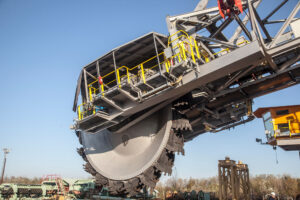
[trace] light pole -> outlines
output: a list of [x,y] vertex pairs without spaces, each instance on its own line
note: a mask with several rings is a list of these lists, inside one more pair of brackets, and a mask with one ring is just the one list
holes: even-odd
[[9,149],[5,148],[3,150],[4,154],[4,158],[2,171],[2,175],[0,180],[0,184],[2,184],[4,179],[4,175],[6,162],[6,155],[10,152]]

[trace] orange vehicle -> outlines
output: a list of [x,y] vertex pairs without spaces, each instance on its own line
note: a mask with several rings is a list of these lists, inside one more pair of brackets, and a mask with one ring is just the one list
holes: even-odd
[[265,128],[265,132],[267,139],[267,143],[273,146],[278,146],[288,151],[291,150],[300,150],[300,105],[289,105],[291,106],[268,107],[261,108],[257,109],[254,113],[255,116],[263,119],[264,124]]

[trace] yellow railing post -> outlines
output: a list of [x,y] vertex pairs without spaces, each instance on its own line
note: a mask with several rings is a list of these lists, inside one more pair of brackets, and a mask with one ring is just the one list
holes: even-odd
[[277,136],[277,134],[276,130],[278,129],[278,127],[276,128],[276,126],[275,121],[271,121],[269,122],[273,124],[274,136],[275,140]]
[[117,69],[117,77],[119,88],[121,88],[121,84],[119,70],[121,68]]
[[103,97],[104,95],[104,83],[102,83],[101,86],[101,93]]
[[78,111],[78,119],[81,120],[82,119],[81,112],[81,105],[79,105],[77,109]]
[[126,66],[127,71],[127,75],[128,83],[130,84],[131,83],[130,79],[129,70]]
[[92,89],[90,85],[89,89],[89,93],[90,101],[92,101]]
[[292,132],[291,121],[292,120],[288,120],[289,129],[290,135],[289,133],[290,138],[292,135],[291,130]]
[[144,83],[146,83],[144,72],[143,64],[140,64],[142,73],[142,78]]
[[185,49],[183,43],[180,43],[180,45],[182,49],[183,56],[183,60],[186,60],[186,56]]
[[181,53],[177,54],[178,58],[178,61],[181,62],[181,59],[180,54]]
[[168,59],[166,59],[165,62],[166,72],[169,73]]
[[194,54],[193,45],[192,44],[191,37],[186,36],[188,37],[187,38],[189,41],[189,45],[191,49],[191,55],[194,62],[195,64],[196,62]]
[[206,63],[210,62],[210,59],[207,57],[205,57],[205,61]]

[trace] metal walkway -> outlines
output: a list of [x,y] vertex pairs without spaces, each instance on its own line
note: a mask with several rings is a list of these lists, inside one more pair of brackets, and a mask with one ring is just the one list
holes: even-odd
[[[289,37],[282,37],[283,32],[299,10],[300,4],[298,3],[276,36],[267,40],[263,39],[256,23],[261,21],[256,14],[255,7],[259,2],[255,2],[249,9],[250,20],[253,30],[248,30],[242,25],[235,31],[241,33],[242,29],[248,37],[247,41],[244,36],[238,37],[239,34],[235,34],[234,42],[222,41],[222,31],[232,18],[228,18],[220,27],[210,28],[202,26],[212,32],[211,37],[200,36],[189,29],[183,30],[174,30],[169,26],[170,37],[152,32],[130,42],[115,49],[83,68],[78,81],[73,110],[78,112],[78,119],[76,123],[76,128],[93,133],[120,123],[132,115],[136,114],[141,115],[140,111],[149,112],[154,109],[158,109],[193,90],[211,83],[218,86],[218,80],[221,84],[214,93],[215,98],[229,94],[234,94],[235,90],[233,86],[234,82],[244,76],[249,75],[253,70],[264,71],[263,67],[270,69],[258,80],[249,80],[236,88],[240,90],[247,85],[264,83],[267,72],[275,80],[282,74],[294,72],[294,84],[298,83],[298,66],[289,68],[299,60],[299,47],[300,39],[293,31],[288,32]],[[195,16],[205,16],[217,12],[218,8],[212,8],[201,11],[196,11],[182,15],[167,18],[168,23],[183,23],[196,26],[185,20]],[[256,89],[254,93],[250,91],[247,98],[253,98],[264,93]],[[83,103],[77,106],[79,92],[81,94]],[[219,51],[212,51],[212,45],[216,46]],[[237,100],[246,97],[236,96]],[[248,18],[242,22],[247,24]]]

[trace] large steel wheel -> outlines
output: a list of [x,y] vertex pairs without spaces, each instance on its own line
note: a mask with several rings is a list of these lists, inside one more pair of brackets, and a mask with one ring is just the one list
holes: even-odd
[[170,106],[167,107],[158,111],[125,130],[121,132],[112,132],[106,129],[93,134],[84,132],[80,132],[79,137],[83,147],[78,150],[79,153],[87,163],[85,166],[86,171],[96,177],[96,183],[108,188],[112,194],[119,194],[132,196],[139,192],[143,187],[154,188],[162,172],[171,174],[174,161],[175,152],[183,152],[183,139],[179,132],[174,132],[172,128],[172,112]]

